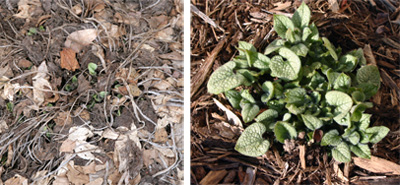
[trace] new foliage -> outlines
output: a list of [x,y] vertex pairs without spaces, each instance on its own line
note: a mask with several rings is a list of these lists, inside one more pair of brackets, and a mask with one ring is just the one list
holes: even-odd
[[[211,75],[207,86],[209,92],[215,94],[224,93],[233,107],[240,110],[245,123],[254,122],[247,127],[239,138],[235,147],[238,152],[248,156],[259,156],[265,154],[271,143],[263,137],[265,132],[273,133],[278,142],[283,143],[287,139],[295,139],[299,132],[306,132],[309,137],[308,141],[314,141],[311,134],[317,130],[323,130],[324,136],[319,144],[330,148],[333,157],[339,162],[350,162],[352,152],[359,157],[370,158],[371,153],[367,143],[377,143],[387,135],[389,129],[383,126],[370,127],[370,115],[363,112],[373,106],[371,102],[367,102],[378,90],[380,86],[380,77],[378,67],[366,64],[362,49],[357,49],[342,55],[340,48],[335,48],[327,38],[319,36],[319,32],[314,23],[309,24],[311,15],[309,7],[303,3],[296,11],[291,19],[282,15],[274,15],[274,28],[280,38],[275,40],[266,48],[264,53],[259,53],[253,45],[245,42],[239,42],[239,55],[219,68]],[[267,111],[260,112],[261,108],[267,108]],[[244,88],[236,88],[240,86]]]

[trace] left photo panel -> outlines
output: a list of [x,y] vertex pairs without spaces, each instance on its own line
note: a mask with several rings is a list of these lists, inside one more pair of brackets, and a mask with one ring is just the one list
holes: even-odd
[[0,2],[0,184],[10,185],[29,184],[43,185],[52,184],[64,185],[137,184],[183,184],[184,101],[183,36],[183,0],[33,0],[5,0]]

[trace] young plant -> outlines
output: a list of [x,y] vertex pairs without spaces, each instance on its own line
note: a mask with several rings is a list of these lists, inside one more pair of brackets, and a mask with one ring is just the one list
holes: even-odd
[[[207,87],[209,92],[215,94],[223,93],[234,108],[240,109],[244,123],[254,122],[246,128],[237,141],[235,148],[238,152],[248,156],[259,156],[264,154],[270,146],[270,142],[263,138],[264,133],[274,133],[276,141],[283,143],[287,139],[295,139],[300,132],[306,132],[310,143],[316,142],[331,149],[332,156],[339,162],[351,162],[351,152],[362,158],[370,158],[371,153],[367,143],[377,143],[387,135],[389,129],[383,126],[369,127],[371,115],[363,112],[368,108],[373,107],[372,103],[367,101],[377,92],[380,86],[380,74],[376,66],[366,64],[362,49],[353,50],[345,54],[341,54],[341,49],[334,47],[328,39],[320,36],[317,28],[314,23],[310,24],[311,11],[304,2],[296,11],[291,19],[282,15],[274,15],[274,28],[280,38],[275,40],[268,45],[264,53],[259,53],[253,45],[245,42],[239,42],[239,55],[216,70],[210,77]],[[313,133],[322,131],[324,134],[321,141],[313,138]]]
[[96,74],[97,64],[93,63],[89,63],[88,66],[89,74],[93,76],[95,76],[97,73]]

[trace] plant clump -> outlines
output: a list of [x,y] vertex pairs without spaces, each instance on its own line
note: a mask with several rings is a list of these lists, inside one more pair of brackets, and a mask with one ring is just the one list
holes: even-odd
[[[314,23],[309,24],[311,16],[310,10],[304,2],[296,11],[291,18],[281,15],[274,15],[274,28],[279,37],[268,45],[264,53],[259,53],[253,45],[245,42],[239,42],[239,55],[216,70],[210,77],[207,87],[209,92],[215,94],[223,93],[234,108],[241,110],[242,119],[245,123],[254,122],[243,131],[236,144],[234,149],[246,156],[262,156],[269,148],[270,144],[269,140],[263,138],[264,133],[273,133],[277,142],[283,143],[288,139],[296,139],[299,132],[306,132],[309,143],[318,143],[331,149],[331,153],[334,159],[341,162],[351,162],[351,152],[362,158],[370,158],[371,154],[368,143],[376,143],[383,139],[389,131],[388,127],[380,126],[369,127],[371,114],[363,112],[374,105],[367,101],[377,92],[380,86],[380,76],[378,68],[372,65],[367,65],[362,49],[357,49],[344,54],[325,37],[320,37],[318,30]],[[313,138],[313,133],[321,130],[324,134],[321,140]]]

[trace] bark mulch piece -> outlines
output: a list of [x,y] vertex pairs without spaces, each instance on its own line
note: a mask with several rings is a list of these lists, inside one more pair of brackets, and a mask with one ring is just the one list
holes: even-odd
[[[214,0],[202,1],[192,0],[191,41],[191,119],[191,183],[196,184],[210,183],[283,184],[291,184],[295,183],[304,184],[322,184],[341,183],[368,184],[376,182],[391,184],[400,182],[399,176],[387,173],[375,173],[364,169],[352,163],[346,164],[336,164],[321,147],[294,144],[291,153],[283,152],[282,148],[272,147],[265,155],[255,158],[244,157],[233,149],[240,132],[234,132],[235,127],[221,123],[227,122],[226,115],[215,105],[213,98],[217,99],[233,111],[228,102],[221,96],[214,96],[208,93],[206,86],[209,75],[217,68],[231,59],[237,54],[235,48],[239,41],[246,41],[254,44],[258,51],[263,51],[268,44],[278,36],[275,32],[271,31],[273,14],[282,14],[290,16],[302,1],[279,1],[275,0],[263,1],[228,1]],[[397,165],[400,164],[400,119],[399,92],[400,84],[400,5],[399,1],[381,0],[359,1],[331,0],[329,1],[305,1],[312,11],[311,21],[317,25],[321,35],[327,37],[336,46],[341,46],[344,52],[357,48],[363,48],[367,61],[377,65],[380,71],[382,84],[378,93],[371,99],[375,107],[366,111],[373,114],[371,122],[373,126],[384,125],[392,131],[380,142],[372,146],[372,155],[384,159]],[[236,134],[226,135],[227,132]]]

